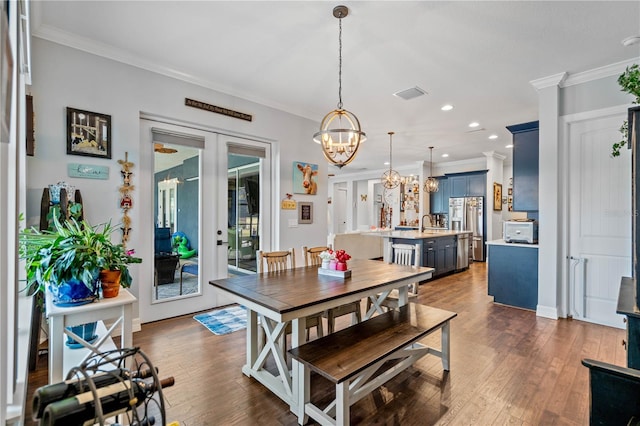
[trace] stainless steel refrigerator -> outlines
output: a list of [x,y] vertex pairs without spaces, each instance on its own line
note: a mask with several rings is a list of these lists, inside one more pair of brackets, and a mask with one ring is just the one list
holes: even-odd
[[469,248],[470,252],[469,257],[475,261],[485,261],[484,248],[485,244],[484,227],[484,197],[465,197],[463,198],[449,198],[449,222],[451,230],[467,230],[472,232]]

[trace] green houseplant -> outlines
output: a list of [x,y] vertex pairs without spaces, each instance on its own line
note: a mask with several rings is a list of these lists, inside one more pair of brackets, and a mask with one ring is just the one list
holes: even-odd
[[89,303],[97,297],[99,286],[98,278],[101,270],[115,268],[125,276],[120,285],[127,286],[131,285],[131,277],[127,267],[128,263],[139,263],[140,259],[131,257],[120,245],[113,244],[110,238],[114,228],[108,223],[96,226],[92,226],[85,221],[79,222],[72,218],[62,223],[54,214],[52,229],[42,231],[32,228],[22,231],[19,240],[19,258],[26,260],[26,290],[28,295],[39,293],[44,294],[47,289],[52,292],[54,303],[63,306],[71,306],[84,303]]
[[102,254],[104,258],[104,266],[99,277],[101,282],[104,297],[114,297],[118,295],[120,286],[124,288],[129,288],[132,282],[132,278],[127,265],[134,263],[141,263],[143,259],[133,256],[135,250],[128,250],[121,244],[113,244],[105,246]]
[[[622,91],[627,92],[635,97],[633,104],[640,104],[640,67],[637,63],[626,68],[624,73],[619,76],[618,83]],[[623,138],[618,142],[613,143],[611,156],[615,157],[620,156],[620,150],[627,145],[628,139],[628,122],[626,119],[620,129]]]

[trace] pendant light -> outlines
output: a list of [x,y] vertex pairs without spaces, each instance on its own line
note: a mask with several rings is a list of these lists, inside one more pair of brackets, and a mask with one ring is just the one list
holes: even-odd
[[432,145],[430,148],[429,146],[430,152],[429,173],[429,177],[425,180],[424,184],[423,189],[425,192],[430,193],[437,192],[439,188],[438,189],[439,184],[437,179],[436,179],[431,176],[432,168],[432,151],[434,147]]
[[323,153],[328,162],[341,168],[353,161],[361,143],[366,140],[366,134],[362,131],[358,118],[352,113],[343,109],[342,96],[342,18],[346,17],[349,11],[346,6],[336,6],[333,10],[333,16],[339,19],[339,62],[338,85],[338,101],[337,108],[326,115],[321,122],[320,131],[313,135],[313,140],[321,145]]
[[389,170],[385,171],[381,177],[381,181],[385,189],[391,189],[395,188],[400,184],[401,178],[398,172],[392,169],[392,137],[395,132],[388,132],[389,136]]

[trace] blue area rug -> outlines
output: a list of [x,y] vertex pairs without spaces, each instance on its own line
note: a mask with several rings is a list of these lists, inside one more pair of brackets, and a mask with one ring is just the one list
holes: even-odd
[[207,313],[195,315],[193,318],[199,322],[216,335],[222,335],[231,333],[240,330],[245,329],[247,322],[246,309],[241,306],[231,306],[226,308],[212,311]]

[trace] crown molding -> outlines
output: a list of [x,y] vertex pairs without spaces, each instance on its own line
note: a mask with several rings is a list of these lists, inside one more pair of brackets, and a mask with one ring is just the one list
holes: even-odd
[[283,105],[273,101],[259,98],[243,92],[216,85],[212,81],[171,68],[143,58],[139,56],[130,54],[121,49],[64,31],[48,25],[42,24],[32,31],[32,36],[101,57],[168,77],[189,83],[227,95],[272,108],[315,121],[311,112],[290,111]]
[[567,77],[568,74],[565,72],[560,73],[538,79],[530,81],[530,84],[534,86],[538,90],[550,87],[560,86]]
[[500,154],[494,151],[490,151],[486,152],[483,152],[483,156],[484,155],[488,158],[494,158],[500,160],[504,160],[508,157],[507,156]]
[[640,63],[640,57],[631,58],[631,59],[611,64],[601,67],[586,71],[573,74],[567,77],[561,86],[562,88],[580,84],[612,76],[618,76],[624,72],[627,67],[632,65],[635,63]]

